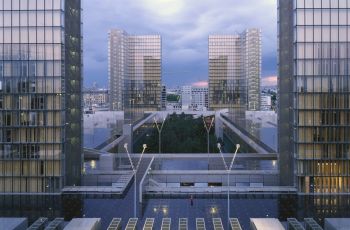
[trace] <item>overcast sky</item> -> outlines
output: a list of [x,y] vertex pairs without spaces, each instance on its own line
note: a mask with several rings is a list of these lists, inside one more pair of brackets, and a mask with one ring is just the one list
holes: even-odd
[[171,87],[188,84],[199,84],[208,79],[208,46],[207,42],[209,34],[228,34],[239,33],[248,28],[254,27],[262,29],[262,73],[264,85],[274,84],[277,70],[276,62],[277,42],[277,5],[276,0],[83,0],[84,44],[84,76],[85,86],[91,86],[94,81],[101,87],[108,85],[108,59],[107,48],[108,44],[107,34],[109,29],[114,28],[123,29],[130,34],[160,34],[162,38],[162,47],[163,83]]

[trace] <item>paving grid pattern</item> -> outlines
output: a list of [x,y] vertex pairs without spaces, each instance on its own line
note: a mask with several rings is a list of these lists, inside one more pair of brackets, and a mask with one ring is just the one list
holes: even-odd
[[295,218],[287,218],[288,229],[293,230],[305,230],[305,229],[300,222],[297,222],[299,221]]
[[43,229],[43,228],[48,222],[48,218],[44,217],[41,217],[37,219],[27,230],[36,230]]
[[64,218],[56,218],[47,225],[49,226],[46,226],[45,230],[55,230],[60,226],[63,224],[64,220]]
[[231,228],[233,230],[242,230],[241,226],[238,219],[236,218],[230,218],[230,222]]
[[214,230],[224,230],[221,218],[213,218],[212,221],[213,219],[213,224]]
[[130,218],[126,227],[125,230],[134,230],[136,229],[137,221],[138,223],[138,218]]
[[205,222],[204,218],[196,218],[196,229],[199,230],[206,230]]
[[147,218],[144,225],[143,230],[153,230],[154,220],[154,218]]
[[121,228],[121,218],[113,218],[110,224],[107,229],[108,230],[120,230]]
[[312,218],[305,218],[304,220],[306,228],[304,229],[309,230],[323,230],[323,228]]
[[171,226],[171,218],[163,218],[162,221],[161,230],[170,230]]
[[179,218],[179,225],[178,229],[181,230],[188,230],[188,219],[186,218]]

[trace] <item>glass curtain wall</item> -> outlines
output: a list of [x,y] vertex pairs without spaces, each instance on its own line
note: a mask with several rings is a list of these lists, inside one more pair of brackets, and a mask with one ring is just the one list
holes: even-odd
[[293,104],[294,116],[294,146],[296,153],[296,161],[297,183],[300,193],[335,193],[350,192],[350,164],[350,151],[349,147],[350,141],[350,96],[349,92],[350,86],[349,72],[350,68],[350,29],[349,25],[350,19],[350,1],[344,0],[294,0],[294,75],[293,84],[294,100]]
[[[65,50],[65,5],[63,0],[0,0],[0,140],[0,193],[58,193],[64,184],[64,178],[66,167],[64,160],[64,151],[67,147],[65,143],[65,126],[77,124],[77,140],[76,145],[81,147],[80,138],[81,106],[79,100],[80,96],[75,93],[68,96],[74,97],[76,101],[71,107],[80,119],[75,123],[71,123],[65,112],[67,101],[71,101],[65,93],[70,91],[64,83],[70,75],[66,73],[64,66],[75,68],[65,62],[65,55],[71,50]],[[70,1],[76,5],[75,11],[79,14],[77,21],[80,29],[80,1]],[[80,43],[78,43],[77,54],[78,58],[77,69],[81,66],[80,53]],[[75,84],[80,86],[81,74],[78,70]],[[81,148],[73,154],[81,155]],[[76,170],[80,175],[79,162]],[[80,42],[80,32],[76,39]]]

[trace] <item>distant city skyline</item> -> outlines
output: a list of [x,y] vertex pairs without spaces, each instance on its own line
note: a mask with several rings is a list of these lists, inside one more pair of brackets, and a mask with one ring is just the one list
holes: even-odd
[[127,5],[120,0],[108,0],[102,1],[91,0],[83,2],[84,16],[84,86],[91,86],[93,82],[108,87],[108,58],[106,54],[108,43],[107,31],[112,28],[126,29],[131,34],[158,34],[162,36],[163,44],[162,71],[163,83],[169,87],[197,84],[208,80],[207,48],[208,42],[207,38],[209,34],[230,34],[244,30],[244,28],[255,27],[262,29],[262,85],[271,80],[264,80],[272,76],[276,76],[277,68],[276,60],[277,52],[277,45],[276,18],[277,12],[275,0],[268,0],[264,1],[254,0],[247,2],[222,0],[219,5],[215,0],[194,1],[174,0],[130,0]]

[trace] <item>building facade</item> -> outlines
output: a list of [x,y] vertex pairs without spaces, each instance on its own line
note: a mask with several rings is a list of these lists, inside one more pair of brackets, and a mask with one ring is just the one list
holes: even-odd
[[161,98],[161,110],[166,110],[167,96],[167,89],[165,85],[162,85]]
[[256,111],[260,109],[260,91],[261,69],[261,29],[247,29],[242,35],[242,45],[243,65],[243,69],[247,84],[247,109],[251,111]]
[[241,34],[233,35],[209,35],[209,45],[209,106],[210,110],[218,110],[227,108],[232,111],[259,110],[260,106],[260,87],[261,65],[261,31],[258,29],[249,29]]
[[144,111],[157,111],[161,110],[161,39],[160,35],[128,35],[125,31],[119,30],[111,30],[109,34],[109,85],[111,110],[123,109],[125,113],[125,118],[134,121],[143,116]]
[[271,95],[261,95],[261,101],[260,110],[264,111],[268,111],[272,109],[272,106]]
[[108,103],[108,90],[106,89],[98,89],[92,88],[90,89],[85,89],[83,93],[83,95],[84,107],[89,108],[94,107],[92,106],[105,107]]
[[350,35],[349,24],[350,2],[343,0],[338,1],[332,0],[279,0],[279,88],[279,106],[278,110],[279,120],[279,144],[281,179],[281,184],[288,185],[296,185],[300,193],[350,193],[350,99],[349,60],[350,56],[349,47]]
[[123,99],[124,81],[128,73],[128,36],[126,32],[121,30],[114,29],[109,31],[108,36],[108,71],[109,87],[110,109],[113,110],[122,111],[124,108],[124,97]]
[[188,86],[184,86],[182,87],[181,96],[181,104],[182,110],[189,110],[191,108],[192,98],[192,88],[189,84]]
[[208,87],[192,87],[192,91],[191,93],[192,95],[191,106],[193,110],[203,111],[208,109]]
[[81,29],[81,0],[13,0],[0,2],[0,69],[0,120],[1,124],[0,135],[0,193],[59,193],[64,186],[79,185],[82,167],[82,96],[82,68]]

